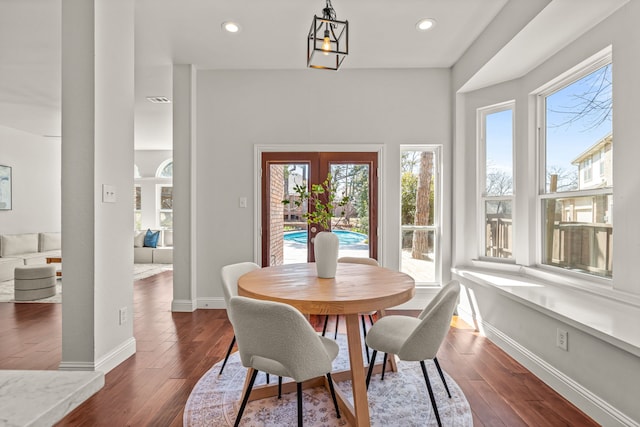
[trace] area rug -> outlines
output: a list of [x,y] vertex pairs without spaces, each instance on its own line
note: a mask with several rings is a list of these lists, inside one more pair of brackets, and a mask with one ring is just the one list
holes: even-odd
[[[31,301],[14,301],[14,281],[11,280],[0,282],[0,302],[31,303],[61,303],[62,282],[60,278],[58,278],[56,286],[56,295],[47,298]],[[173,264],[134,264],[133,269],[133,280],[136,281],[167,271],[173,270]]]
[[[368,393],[371,422],[372,426],[387,427],[436,426],[437,422],[431,406],[423,375],[419,363],[399,361],[398,372],[386,372],[384,381],[380,381],[380,374],[372,375]],[[222,361],[215,364],[198,382],[190,394],[184,410],[183,425],[189,427],[220,426],[232,426],[236,418],[247,370],[242,366],[237,351],[230,357],[222,376],[218,375]],[[249,402],[243,415],[241,426],[262,427],[292,426],[296,424],[297,416],[296,392],[284,394],[280,400],[275,397]],[[447,383],[452,395],[449,400],[433,362],[427,361],[427,370],[435,394],[442,425],[449,427],[471,427],[473,423],[470,406],[459,386],[445,373]],[[350,426],[343,418],[337,420],[330,394],[322,387],[303,390],[304,426],[310,427]],[[340,353],[334,364],[334,370],[347,368],[349,364],[346,335],[339,335]],[[351,396],[350,380],[336,384],[347,396]],[[261,372],[256,379],[256,385],[265,383],[266,376]]]

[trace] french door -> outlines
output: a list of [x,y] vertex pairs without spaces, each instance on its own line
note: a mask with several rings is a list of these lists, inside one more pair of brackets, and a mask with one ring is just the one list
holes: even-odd
[[297,208],[294,203],[282,204],[285,199],[292,201],[297,197],[293,189],[295,185],[304,185],[310,189],[313,184],[322,184],[330,173],[332,187],[339,198],[345,195],[349,197],[349,204],[334,211],[330,229],[338,234],[340,242],[339,256],[354,256],[378,258],[378,226],[377,209],[378,181],[377,152],[269,152],[261,155],[261,186],[262,266],[265,266],[314,261],[313,243],[316,234],[324,229],[318,224],[307,224],[303,216],[309,207],[305,204]]

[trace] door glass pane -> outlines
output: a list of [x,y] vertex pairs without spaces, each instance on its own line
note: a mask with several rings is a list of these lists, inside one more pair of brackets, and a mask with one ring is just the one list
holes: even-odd
[[[270,218],[269,231],[270,235],[269,242],[269,253],[270,265],[277,265],[307,262],[307,255],[308,251],[307,244],[308,239],[307,232],[307,224],[302,215],[308,211],[306,202],[297,207],[295,203],[298,197],[293,189],[297,185],[308,185],[309,164],[269,164]],[[281,202],[286,199],[290,201],[286,205]]]
[[344,194],[349,197],[349,203],[343,207],[337,207],[333,214],[332,229],[339,236],[339,256],[370,257],[369,247],[370,235],[369,221],[370,217],[370,199],[369,194],[370,182],[370,166],[366,164],[340,163],[342,164],[331,164],[330,171],[332,178],[332,186],[336,191],[336,198],[342,198]]

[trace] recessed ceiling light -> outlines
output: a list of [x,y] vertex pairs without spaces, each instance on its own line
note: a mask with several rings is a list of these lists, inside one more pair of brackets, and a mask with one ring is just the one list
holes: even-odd
[[222,23],[222,28],[226,31],[230,33],[236,33],[240,31],[240,27],[237,23],[230,21],[226,21]]
[[436,21],[430,18],[426,18],[422,19],[416,23],[416,29],[419,31],[426,31],[430,29],[435,25]]

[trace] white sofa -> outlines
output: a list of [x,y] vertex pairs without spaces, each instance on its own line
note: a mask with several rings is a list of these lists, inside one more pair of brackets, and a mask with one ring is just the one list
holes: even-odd
[[147,231],[136,232],[134,236],[134,263],[173,264],[173,230],[151,230],[154,231],[160,231],[160,235],[157,247],[153,248],[144,246],[144,237]]
[[0,235],[0,281],[13,280],[15,267],[20,267],[28,265],[46,264],[46,257],[61,257],[61,232],[44,232],[42,233],[34,233],[6,234]]

